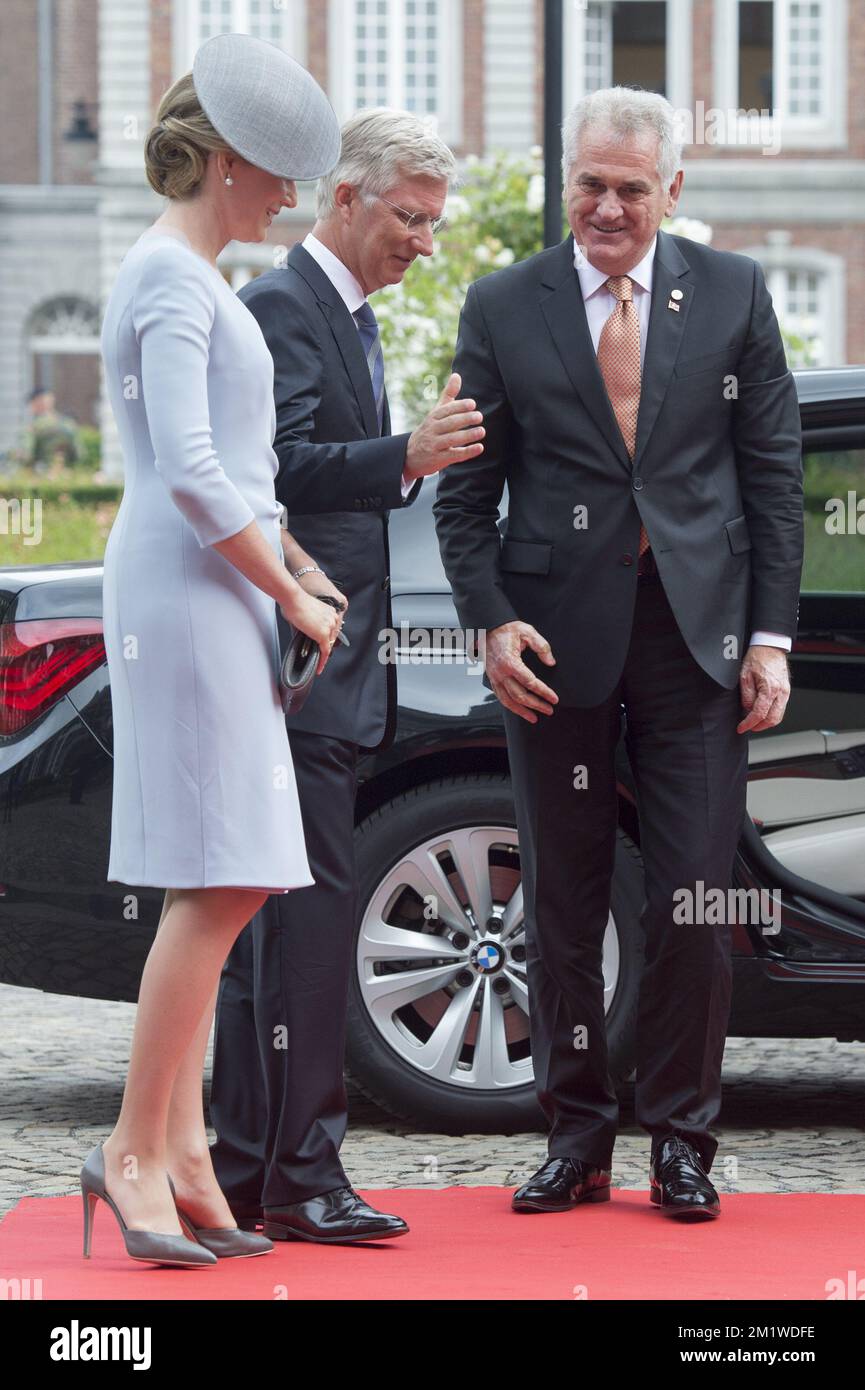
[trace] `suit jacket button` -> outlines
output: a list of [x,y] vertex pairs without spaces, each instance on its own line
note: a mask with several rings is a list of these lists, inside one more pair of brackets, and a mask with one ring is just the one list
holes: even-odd
[[638,490],[642,489],[643,485],[643,480],[641,476],[637,475],[632,480],[632,484],[634,489]]
[[624,565],[629,566],[633,563],[633,556],[628,553],[624,553],[620,558],[620,562]]

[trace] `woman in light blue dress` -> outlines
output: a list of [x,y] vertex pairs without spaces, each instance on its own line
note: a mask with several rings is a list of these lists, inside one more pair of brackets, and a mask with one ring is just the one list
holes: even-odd
[[125,255],[105,311],[102,344],[106,384],[123,451],[126,489],[105,549],[104,634],[113,710],[114,768],[109,881],[166,888],[162,919],[143,972],[127,1082],[116,1127],[83,1165],[85,1255],[96,1201],[101,1197],[116,1214],[130,1256],[163,1264],[212,1265],[218,1256],[261,1254],[273,1248],[262,1236],[238,1231],[210,1163],[202,1103],[202,1070],[221,968],[235,939],[270,894],[312,884],[278,684],[279,654],[275,609],[320,644],[322,671],[343,619],[314,593],[343,597],[320,572],[294,579],[293,571],[315,563],[281,527],[275,491],[273,363],[257,322],[223,278],[215,259],[228,240],[262,241],[279,208],[296,206],[295,178],[325,174],[336,161],[340,144],[336,117],[314,80],[277,47],[240,35],[222,35],[200,48],[193,69],[164,95],[144,149],[147,178],[169,201],[167,209]]

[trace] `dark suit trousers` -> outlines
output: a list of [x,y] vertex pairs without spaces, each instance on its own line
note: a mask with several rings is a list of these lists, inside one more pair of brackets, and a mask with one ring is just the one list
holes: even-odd
[[343,1073],[348,987],[357,899],[354,835],[357,744],[313,733],[288,730],[310,868],[316,884],[270,897],[237,938],[222,972],[216,1012],[210,1114],[218,1138],[211,1151],[217,1179],[234,1210],[288,1205],[349,1184],[338,1154],[347,1126],[347,1104]]
[[[525,903],[531,1039],[538,1098],[550,1123],[549,1152],[610,1167],[618,1119],[617,1098],[609,1076],[603,999],[602,944],[608,920],[617,823],[614,759],[623,704],[627,718],[625,741],[634,776],[645,874],[645,963],[638,1002],[635,1107],[637,1120],[656,1140],[674,1131],[694,1143],[709,1171],[718,1143],[707,1131],[720,1110],[722,1061],[731,997],[731,925],[682,924],[674,920],[676,889],[728,888],[745,809],[748,737],[735,731],[742,716],[739,690],[720,687],[693,659],[680,633],[659,576],[639,577],[629,650],[617,687],[601,705],[585,708],[560,706],[533,725],[506,710],[505,719],[517,810]],[[587,768],[587,788],[574,788],[576,766]],[[575,1046],[575,1030],[586,1026],[585,1047]]]

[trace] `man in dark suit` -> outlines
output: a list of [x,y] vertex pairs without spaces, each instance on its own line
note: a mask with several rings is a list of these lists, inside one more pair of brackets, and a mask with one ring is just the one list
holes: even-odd
[[380,661],[380,630],[392,628],[388,567],[388,509],[414,502],[424,476],[480,452],[480,419],[471,402],[456,399],[459,381],[452,376],[438,403],[415,432],[391,436],[381,345],[368,294],[399,281],[417,255],[430,255],[455,165],[449,148],[412,115],[368,109],[345,124],[338,166],[317,188],[318,220],[303,244],[292,247],[285,266],[263,274],[240,290],[240,297],[257,318],[274,360],[276,487],[292,535],[316,562],[295,572],[308,591],[349,599],[343,627],[350,646],[337,645],[302,709],[288,718],[287,726],[314,886],[271,897],[238,938],[223,971],[217,1004],[210,1114],[219,1138],[211,1151],[216,1176],[240,1225],[262,1221],[272,1238],[343,1242],[402,1235],[408,1228],[400,1218],[374,1210],[353,1191],[338,1156],[347,1121],[343,1068],[348,985],[358,895],[354,854],[354,808],[358,752],[388,747],[394,735],[397,678],[393,664]]
[[[699,908],[712,888],[727,894],[745,806],[748,732],[780,723],[789,693],[786,655],[796,631],[803,546],[801,441],[796,393],[762,271],[751,258],[715,250],[659,230],[676,206],[683,180],[673,109],[657,94],[612,87],[583,98],[565,123],[563,166],[571,237],[527,261],[483,278],[470,288],[461,317],[455,369],[485,417],[484,453],[441,477],[434,511],[443,559],[463,627],[485,631],[485,680],[503,704],[523,866],[532,1049],[538,1095],[550,1123],[549,1159],[512,1199],[515,1210],[550,1212],[608,1198],[618,1108],[607,1064],[602,958],[618,824],[614,757],[624,705],[645,872],[645,961],[637,1017],[636,1116],[651,1136],[650,1197],[666,1214],[717,1216],[719,1198],[708,1176],[718,1143],[708,1131],[720,1108],[720,1075],[731,990],[731,923],[711,924]],[[495,522],[505,482],[510,490],[507,529],[501,539]]]

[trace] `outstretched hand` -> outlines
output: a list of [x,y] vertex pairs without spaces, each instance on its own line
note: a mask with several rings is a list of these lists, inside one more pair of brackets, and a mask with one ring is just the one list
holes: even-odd
[[405,472],[408,477],[414,479],[436,473],[455,462],[474,457],[483,452],[482,439],[485,433],[482,423],[483,417],[471,399],[457,399],[462,380],[458,373],[452,373],[437,402],[419,427],[410,436],[406,451]]

